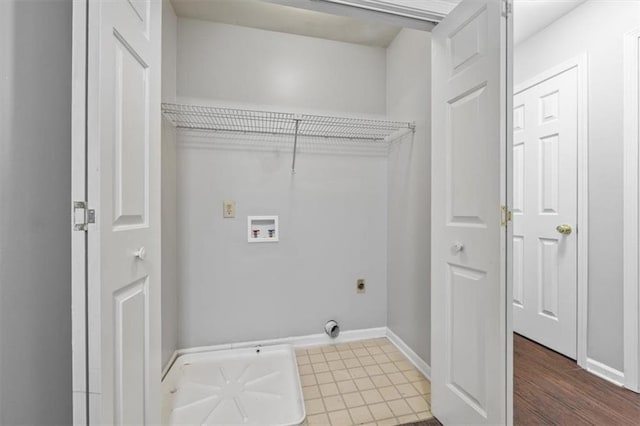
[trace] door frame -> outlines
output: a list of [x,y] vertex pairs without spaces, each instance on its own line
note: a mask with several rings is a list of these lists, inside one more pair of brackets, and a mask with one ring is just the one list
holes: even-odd
[[456,4],[449,1],[437,0],[264,0],[271,3],[336,15],[356,18],[393,25],[429,31],[453,10]]
[[[88,341],[89,337],[88,328],[87,293],[88,276],[87,251],[88,237],[87,232],[74,230],[75,219],[73,203],[72,202],[70,220],[71,244],[71,287],[72,291],[71,304],[72,326],[72,381],[73,423],[80,425],[89,423],[89,406]],[[72,201],[87,201],[87,182],[86,178],[87,168],[87,70],[88,12],[89,0],[74,0],[72,8],[72,80],[71,189]]]
[[587,356],[588,292],[588,200],[589,193],[588,188],[589,165],[588,136],[588,56],[586,52],[544,71],[514,88],[514,96],[519,93],[572,69],[577,69],[577,113],[578,117],[577,134],[577,222],[576,226],[577,248],[577,351],[577,364],[583,368],[589,368],[589,361]]
[[[89,412],[90,390],[96,379],[89,370],[89,340],[98,329],[90,313],[95,307],[95,302],[89,306],[88,279],[95,272],[88,263],[89,242],[87,232],[76,232],[72,231],[72,268],[73,370],[73,412],[74,424],[88,424],[90,417],[95,418],[96,412]],[[72,94],[72,200],[88,200],[87,178],[87,97],[88,93],[87,68],[92,60],[87,49],[89,33],[88,10],[91,4],[90,0],[73,0],[73,36],[72,41],[73,61]],[[378,12],[410,27],[411,18],[421,22],[421,29],[430,29],[456,6],[437,0],[423,0],[418,8],[408,7],[408,2],[395,6],[392,1],[360,0],[326,0],[322,3],[340,4],[358,9]],[[513,418],[513,359],[509,354],[513,353],[512,331],[511,254],[510,234],[512,228],[507,226],[507,237],[504,241],[508,268],[502,272],[506,275],[506,283],[503,314],[506,321],[506,349],[507,353],[506,378],[506,420],[511,425]],[[507,172],[505,205],[510,205],[511,171],[512,164],[507,147],[511,146],[512,110],[513,96],[506,96],[506,110],[501,113],[507,119],[506,149],[502,149]],[[503,53],[506,57],[507,68],[505,72],[508,84],[513,85],[513,49],[507,48]],[[512,35],[513,15],[509,12],[506,26],[508,37]],[[266,0],[284,5],[289,0]],[[510,10],[510,0],[503,0],[505,7]],[[73,226],[73,213],[71,220]]]
[[511,218],[511,209],[513,205],[513,146],[514,135],[513,128],[513,112],[515,91],[514,82],[515,49],[513,37],[514,29],[513,0],[507,0],[503,3],[505,22],[505,44],[503,53],[505,57],[503,61],[506,67],[504,71],[505,77],[505,85],[502,89],[505,93],[504,109],[500,112],[506,121],[503,130],[507,133],[503,136],[505,145],[501,147],[501,154],[505,159],[500,161],[504,166],[504,171],[506,175],[503,180],[505,185],[503,193],[505,197],[504,204],[507,212],[506,223],[506,238],[504,242],[506,261],[504,296],[502,300],[504,312],[506,336],[504,336],[506,353],[505,377],[506,405],[506,421],[509,426],[514,425],[514,361],[513,320],[513,225]]
[[[99,115],[98,108],[90,116],[89,103],[97,88],[89,86],[89,69],[98,69],[99,51],[89,49],[90,41],[100,35],[94,18],[90,19],[89,11],[98,4],[90,0],[73,0],[72,15],[72,70],[71,171],[71,187],[72,203],[70,207],[71,256],[71,272],[72,364],[72,412],[74,425],[101,423],[101,359],[100,287],[88,284],[99,281],[100,271],[96,258],[99,251],[99,235],[89,212],[100,202],[96,196],[99,192],[97,180],[89,181],[89,173],[97,173],[98,152],[89,150],[89,123]],[[75,202],[84,202],[84,211],[76,209]],[[84,229],[77,229],[76,224],[84,222]],[[161,368],[158,364],[158,379],[161,380]]]
[[640,27],[626,34],[624,38],[624,215],[623,223],[624,229],[623,263],[624,325],[624,386],[636,392],[640,392],[640,273],[639,268],[640,246],[639,226],[640,216],[639,210],[640,194],[640,185],[639,180],[640,164],[638,145],[640,141],[639,133],[640,129],[639,117],[640,113],[640,83],[638,79],[640,72]]

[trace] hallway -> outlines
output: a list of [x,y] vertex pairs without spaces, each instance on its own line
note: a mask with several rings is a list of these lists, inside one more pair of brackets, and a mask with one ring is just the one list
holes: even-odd
[[[574,361],[544,347],[517,334],[514,334],[514,424],[518,426],[549,425],[571,426],[578,425],[640,425],[640,395],[634,393],[597,377],[578,367]],[[435,419],[410,424],[412,426],[430,426],[441,424]]]
[[640,424],[640,395],[610,383],[579,368],[575,362],[519,335],[514,334],[514,421],[516,425],[579,425],[636,425]]

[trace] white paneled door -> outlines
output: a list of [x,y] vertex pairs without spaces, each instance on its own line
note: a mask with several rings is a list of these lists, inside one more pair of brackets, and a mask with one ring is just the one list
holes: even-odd
[[89,418],[91,424],[158,424],[160,420],[160,258],[160,100],[161,4],[159,0],[104,0],[85,3],[88,8],[87,71],[87,192],[89,208],[95,209],[95,224],[88,227],[87,263],[88,323]]
[[506,2],[491,0],[463,1],[433,30],[432,201],[432,371],[432,412],[444,424],[505,424],[511,422],[509,405],[511,353],[507,306],[510,292],[507,283],[508,234],[500,208],[507,204],[507,175],[510,152],[510,130],[507,123],[510,110],[510,75],[507,62],[510,41]]
[[578,68],[573,67],[515,94],[513,121],[514,130],[513,145],[513,311],[514,331],[523,335],[571,358],[576,359],[577,342],[577,241],[576,232],[577,214]]

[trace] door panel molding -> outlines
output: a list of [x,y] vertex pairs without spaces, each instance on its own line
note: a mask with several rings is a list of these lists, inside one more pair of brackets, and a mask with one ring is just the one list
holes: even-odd
[[624,386],[636,392],[640,392],[640,279],[639,268],[640,252],[639,223],[640,219],[639,212],[640,188],[639,180],[640,164],[638,145],[640,141],[640,28],[629,33],[625,36],[624,55],[624,221],[624,239],[623,256],[624,272],[623,276],[624,292]]
[[[577,117],[578,121],[577,136],[578,175],[577,184],[578,199],[577,204],[577,308],[577,362],[580,367],[587,368],[587,348],[588,270],[588,174],[589,170],[588,149],[588,55],[584,53],[543,72],[516,86],[514,92],[514,96],[572,69],[577,69]],[[548,102],[549,119],[552,119],[553,102]]]

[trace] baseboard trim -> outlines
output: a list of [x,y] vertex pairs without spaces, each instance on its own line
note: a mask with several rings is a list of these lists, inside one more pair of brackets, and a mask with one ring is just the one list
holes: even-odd
[[[379,327],[359,330],[350,330],[342,332],[337,338],[333,339],[323,333],[310,335],[242,342],[207,346],[179,349],[174,352],[162,371],[162,380],[164,378],[178,357],[188,354],[257,346],[268,346],[282,344],[289,344],[295,347],[307,347],[348,342],[386,337],[394,344],[421,373],[430,380],[431,376],[431,367],[419,356],[397,335],[390,329],[386,327]],[[618,386],[624,386],[624,373],[593,359],[587,358],[586,363],[586,370],[593,374]]]
[[333,339],[324,333],[297,337],[292,337],[290,343],[296,347],[306,347],[341,343],[385,337],[387,329],[386,327],[379,327],[375,328],[343,331],[337,338]]
[[419,356],[398,336],[394,333],[391,329],[387,328],[387,333],[386,337],[395,345],[422,374],[430,380],[431,380],[431,370],[429,365]]
[[177,350],[175,350],[170,358],[164,367],[161,374],[161,382],[165,377],[175,362],[179,355]]
[[177,358],[182,355],[205,352],[260,346],[268,346],[284,344],[289,344],[295,347],[308,347],[349,342],[354,341],[387,337],[387,327],[380,327],[366,329],[342,331],[338,337],[333,339],[324,333],[301,336],[296,336],[280,338],[250,341],[197,347],[181,349],[176,350],[163,370],[162,375],[163,379]]
[[587,371],[595,375],[616,385],[620,386],[624,386],[624,373],[593,359],[587,358],[586,365]]

